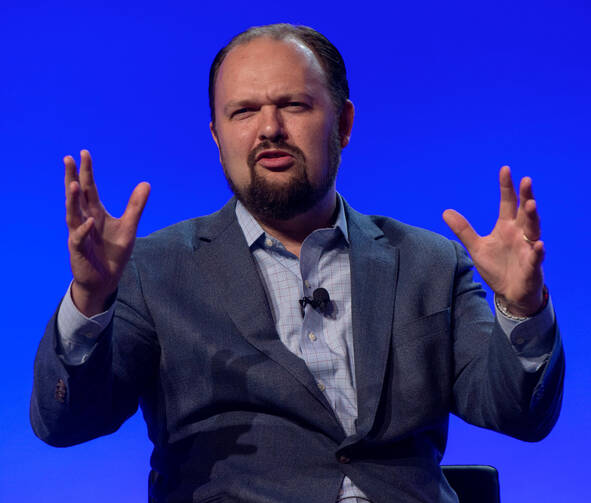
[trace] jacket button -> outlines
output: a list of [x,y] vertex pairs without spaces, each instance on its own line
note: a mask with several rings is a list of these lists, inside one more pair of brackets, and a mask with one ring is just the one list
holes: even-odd
[[57,401],[61,403],[65,402],[67,392],[65,383],[61,378],[57,380],[54,396]]
[[350,463],[351,459],[349,457],[342,455],[341,454],[338,458],[338,462],[342,464],[346,464]]

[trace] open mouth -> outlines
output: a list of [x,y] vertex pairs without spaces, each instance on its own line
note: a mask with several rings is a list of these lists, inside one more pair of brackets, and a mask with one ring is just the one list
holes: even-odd
[[269,169],[285,169],[291,166],[294,162],[294,157],[286,151],[278,150],[266,150],[257,155],[256,162],[262,166]]

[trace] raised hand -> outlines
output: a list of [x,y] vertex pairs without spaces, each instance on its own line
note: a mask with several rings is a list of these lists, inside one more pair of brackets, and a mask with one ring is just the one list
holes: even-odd
[[113,217],[106,211],[99,198],[93,175],[91,155],[84,149],[80,155],[80,172],[78,173],[74,159],[70,156],[64,157],[66,202],[66,221],[69,232],[68,245],[71,267],[74,279],[72,286],[72,298],[78,309],[88,317],[103,311],[108,298],[115,292],[125,266],[130,257],[135,239],[138,223],[150,193],[150,185],[143,181],[133,190],[124,213],[119,219]]
[[518,316],[528,316],[537,312],[543,306],[543,278],[542,263],[545,253],[544,245],[541,239],[540,222],[536,202],[533,195],[531,178],[526,177],[521,180],[519,191],[519,201],[514,188],[509,167],[505,166],[500,169],[500,202],[499,217],[490,235],[482,237],[477,234],[465,217],[454,210],[447,209],[443,214],[444,220],[464,245],[473,259],[475,266],[483,279],[497,295],[501,297],[511,313]]

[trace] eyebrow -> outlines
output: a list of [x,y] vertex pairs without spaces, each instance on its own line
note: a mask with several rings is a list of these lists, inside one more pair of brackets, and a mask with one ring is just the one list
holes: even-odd
[[232,101],[226,104],[223,108],[225,114],[229,116],[233,109],[234,110],[246,107],[252,106],[255,104],[255,100],[245,99],[244,100]]
[[[311,95],[305,92],[300,92],[298,93],[289,93],[281,95],[271,101],[276,104],[284,104],[293,101],[305,101],[309,103],[314,103],[315,101]],[[259,100],[255,99],[242,99],[228,102],[223,108],[223,110],[226,115],[230,115],[232,111],[238,109],[246,107],[257,106],[259,105]]]

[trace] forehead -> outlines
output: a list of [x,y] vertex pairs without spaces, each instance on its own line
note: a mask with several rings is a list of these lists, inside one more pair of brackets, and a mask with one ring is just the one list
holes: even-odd
[[269,97],[277,93],[299,93],[303,92],[316,94],[327,92],[326,76],[314,52],[301,42],[291,38],[283,40],[275,40],[268,37],[260,37],[234,48],[228,54],[222,63],[215,82],[216,102],[221,104],[229,100],[249,98],[265,95]]

